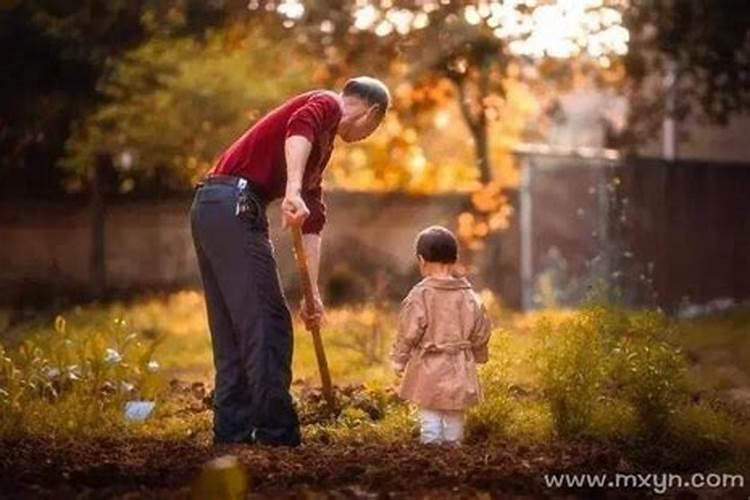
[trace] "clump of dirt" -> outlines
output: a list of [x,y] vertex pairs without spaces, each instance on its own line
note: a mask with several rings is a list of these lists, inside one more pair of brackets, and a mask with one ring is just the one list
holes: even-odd
[[319,387],[301,386],[297,404],[301,425],[307,425],[321,424],[331,422],[347,409],[354,409],[362,411],[373,421],[381,420],[385,415],[389,407],[401,403],[393,389],[373,390],[361,384],[333,387],[335,406],[330,408]]
[[173,415],[180,417],[212,410],[213,401],[213,390],[208,388],[203,382],[188,382],[176,379],[172,379],[169,384],[169,388],[164,397],[165,400],[171,402],[172,406],[179,409]]
[[[293,386],[298,414],[302,425],[310,425],[332,423],[344,410],[353,409],[362,411],[373,421],[382,420],[390,406],[402,404],[392,388],[382,389],[371,389],[362,384],[355,384],[333,387],[335,404],[331,409],[327,403],[320,388],[297,381]],[[164,398],[178,409],[173,416],[183,416],[212,410],[214,390],[201,382],[190,382],[174,379],[169,382],[169,388]]]

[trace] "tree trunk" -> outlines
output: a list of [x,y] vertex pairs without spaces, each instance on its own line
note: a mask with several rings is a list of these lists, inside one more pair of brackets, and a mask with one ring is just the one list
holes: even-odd
[[476,128],[472,129],[472,134],[474,139],[476,160],[480,175],[480,180],[483,185],[489,183],[492,179],[492,173],[491,160],[489,156],[489,141],[486,120],[481,118],[479,125]]
[[90,183],[91,187],[90,212],[91,244],[89,266],[89,291],[92,297],[102,297],[106,289],[106,251],[105,240],[106,218],[106,207],[104,197],[105,173],[111,167],[112,159],[110,154],[101,153],[96,156],[96,161],[91,173]]
[[[478,116],[473,116],[466,101],[466,94],[463,81],[453,81],[457,87],[459,96],[459,106],[474,141],[476,166],[479,170],[481,184],[486,184],[490,182],[492,178],[491,160],[489,154],[489,142],[486,118],[484,114],[483,107]],[[480,97],[483,100],[485,96],[483,92]]]

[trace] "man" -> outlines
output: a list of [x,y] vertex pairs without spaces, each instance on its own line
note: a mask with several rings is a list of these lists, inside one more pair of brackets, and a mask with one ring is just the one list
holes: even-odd
[[269,202],[282,197],[282,223],[284,227],[301,225],[315,298],[313,306],[302,303],[303,319],[308,326],[319,322],[324,311],[317,284],[322,230],[327,218],[321,187],[322,173],[331,155],[335,134],[348,142],[364,139],[379,126],[390,103],[390,95],[384,84],[373,78],[359,77],[348,81],[340,94],[324,90],[308,92],[292,98],[261,119],[224,152],[197,190],[191,211],[191,227],[205,294],[216,372],[214,404],[214,439],[216,443],[241,442],[294,446],[300,443],[299,423],[289,392],[291,380],[292,324],[269,239],[265,208]]

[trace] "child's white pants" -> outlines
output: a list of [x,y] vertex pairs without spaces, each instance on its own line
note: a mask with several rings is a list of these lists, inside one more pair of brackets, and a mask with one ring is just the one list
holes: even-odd
[[445,442],[454,443],[458,443],[462,441],[464,432],[464,424],[465,416],[464,411],[460,410],[455,411],[451,410],[435,410],[420,408],[421,434],[420,441],[425,444],[437,444]]

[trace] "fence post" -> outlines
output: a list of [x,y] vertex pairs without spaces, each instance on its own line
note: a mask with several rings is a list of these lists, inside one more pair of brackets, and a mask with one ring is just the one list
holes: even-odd
[[532,198],[530,193],[532,178],[532,168],[531,161],[527,155],[523,155],[521,162],[521,174],[519,190],[519,202],[520,212],[519,217],[521,254],[520,258],[521,284],[521,307],[522,311],[527,311],[531,309],[533,305],[534,282],[533,281],[533,247],[532,218]]
[[666,66],[667,70],[663,80],[663,89],[665,93],[665,109],[662,126],[662,154],[665,160],[673,161],[677,159],[678,152],[677,125],[675,116],[677,85],[677,64],[673,59],[669,59]]
[[106,228],[106,206],[104,198],[105,194],[105,172],[111,167],[112,159],[109,153],[98,153],[96,157],[95,163],[91,171],[90,179],[91,193],[89,208],[91,245],[90,249],[89,272],[89,291],[92,297],[100,297],[104,294],[107,285],[105,232]]

